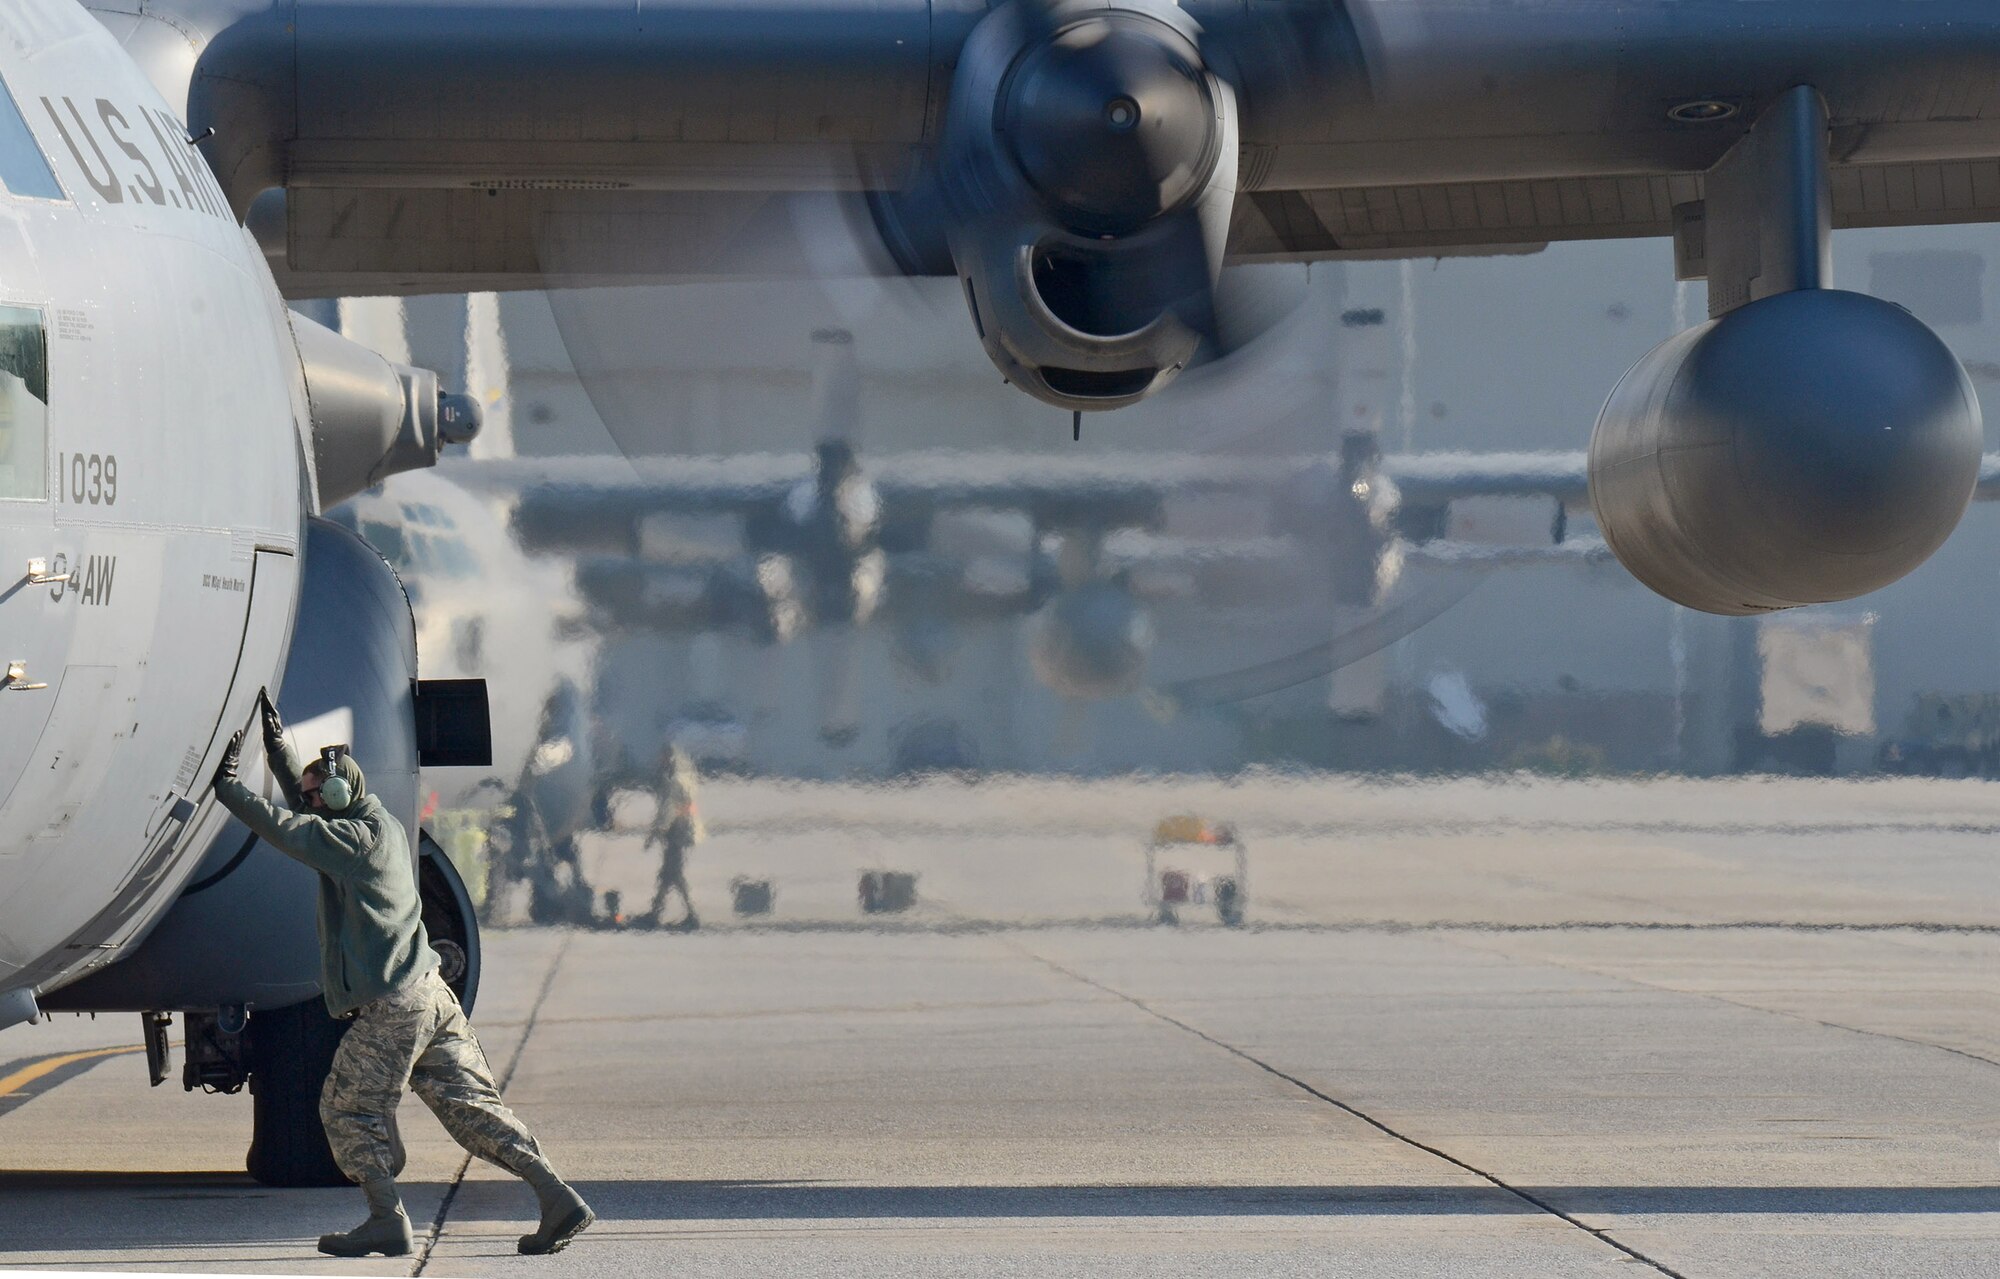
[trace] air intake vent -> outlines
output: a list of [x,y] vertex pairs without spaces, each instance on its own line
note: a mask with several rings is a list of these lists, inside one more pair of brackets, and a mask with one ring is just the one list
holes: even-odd
[[1154,368],[1107,371],[1094,371],[1049,367],[1043,367],[1038,373],[1050,390],[1060,395],[1081,398],[1113,399],[1139,394],[1152,384],[1160,371]]

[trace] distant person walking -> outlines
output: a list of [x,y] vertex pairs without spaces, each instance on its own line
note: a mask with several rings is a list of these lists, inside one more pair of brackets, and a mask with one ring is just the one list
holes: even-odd
[[663,923],[662,915],[669,893],[677,891],[683,904],[683,915],[676,927],[691,931],[700,927],[686,881],[687,853],[706,836],[697,806],[698,772],[692,759],[680,745],[669,745],[661,757],[662,780],[656,817],[646,842],[648,848],[656,842],[662,846],[662,860],[649,916],[655,927]]
[[413,1233],[394,1181],[402,1162],[395,1115],[406,1084],[418,1094],[460,1146],[529,1182],[540,1203],[537,1231],[519,1238],[520,1254],[557,1252],[596,1218],[583,1199],[556,1174],[527,1128],[501,1100],[486,1058],[454,993],[442,980],[421,916],[415,864],[403,827],[366,788],[364,775],[344,746],[329,746],[303,771],[268,695],[259,695],[269,767],[291,809],[280,808],[237,781],[243,733],[232,736],[214,778],[217,800],[263,840],[319,873],[318,923],[323,998],[332,1016],[352,1021],[341,1041],[322,1092],[320,1113],[336,1163],[366,1196],[371,1215],[353,1231],[320,1237],[319,1251],[335,1256],[408,1255]]

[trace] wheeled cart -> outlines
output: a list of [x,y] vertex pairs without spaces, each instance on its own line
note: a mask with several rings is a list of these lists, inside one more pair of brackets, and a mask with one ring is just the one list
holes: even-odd
[[1160,820],[1145,846],[1145,903],[1157,923],[1176,925],[1184,908],[1213,905],[1220,923],[1231,928],[1242,925],[1247,897],[1247,850],[1231,824],[1211,821],[1195,815],[1176,815]]

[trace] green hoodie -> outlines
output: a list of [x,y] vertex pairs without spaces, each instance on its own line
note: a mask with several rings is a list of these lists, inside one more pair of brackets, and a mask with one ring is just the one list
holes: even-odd
[[413,858],[403,829],[374,796],[367,794],[360,769],[349,759],[342,759],[342,770],[358,796],[338,816],[309,812],[298,787],[302,767],[289,745],[267,750],[271,770],[293,811],[278,807],[234,780],[216,784],[217,800],[263,840],[319,873],[318,928],[321,952],[323,997],[330,1012],[338,1018],[376,998],[409,985],[439,963],[423,926]]

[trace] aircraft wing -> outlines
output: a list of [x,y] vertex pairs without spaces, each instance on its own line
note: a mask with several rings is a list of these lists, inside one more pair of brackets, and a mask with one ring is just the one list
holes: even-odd
[[1565,452],[1496,453],[1448,452],[1394,455],[1384,458],[1381,470],[1396,484],[1405,506],[1437,507],[1462,498],[1498,496],[1549,496],[1566,504],[1583,503],[1588,499],[1587,455],[1583,451]]
[[[1041,454],[918,452],[870,459],[866,473],[881,501],[881,522],[885,530],[918,525],[941,511],[979,509],[1019,512],[1040,529],[1150,528],[1158,524],[1166,495],[1238,490],[1273,485],[1289,474],[1297,459],[1226,459],[1202,455],[1060,456]],[[807,455],[748,454],[686,458],[601,456],[448,461],[439,471],[462,485],[492,494],[514,494],[514,527],[525,548],[537,552],[621,551],[636,545],[641,524],[656,517],[731,515],[754,517],[774,510],[793,492],[814,479],[814,459]]]
[[[1587,455],[1581,451],[1568,452],[1494,453],[1451,452],[1393,455],[1384,459],[1382,470],[1397,484],[1405,507],[1433,507],[1469,497],[1547,495],[1567,505],[1587,504],[1589,492]],[[1977,501],[2000,500],[2000,453],[1984,454],[1973,499]]]
[[[702,274],[737,268],[724,249],[785,241],[759,269],[788,269],[817,252],[788,194],[901,190],[947,132],[955,69],[988,8],[929,0],[426,0],[88,0],[187,118],[240,213],[267,188],[287,189],[269,240],[301,290],[487,287],[546,275],[541,233],[553,219],[580,229],[560,270],[581,275]],[[1665,235],[1761,106],[1801,82],[1824,94],[1833,128],[1833,224],[1846,227],[2000,219],[2000,14],[1988,0],[1784,0],[1716,5],[1635,0],[1554,0],[1532,5],[1436,0],[1332,0],[1310,5],[1184,0],[1204,57],[1228,78],[1243,126],[1229,253],[1238,260],[1425,253],[1566,239]]]
[[446,458],[436,470],[463,487],[499,497],[533,491],[573,495],[579,501],[617,503],[630,497],[653,496],[662,504],[689,510],[729,510],[781,498],[793,485],[811,476],[811,458],[803,454],[748,453],[731,455],[626,458],[618,455],[519,456],[505,459]]

